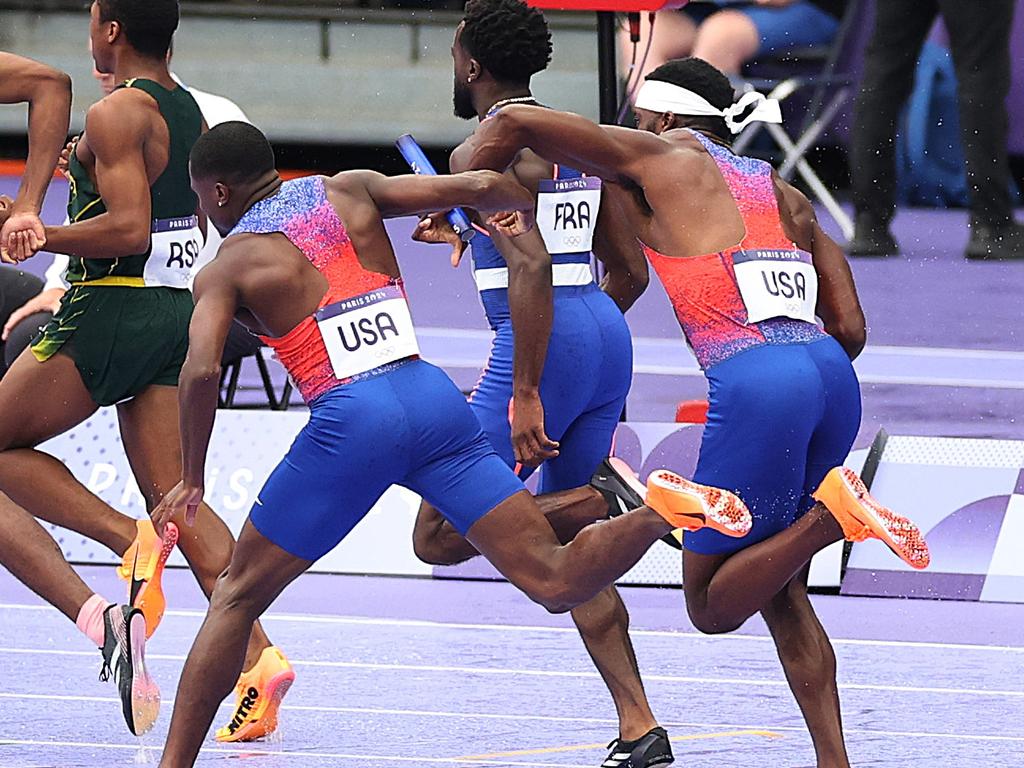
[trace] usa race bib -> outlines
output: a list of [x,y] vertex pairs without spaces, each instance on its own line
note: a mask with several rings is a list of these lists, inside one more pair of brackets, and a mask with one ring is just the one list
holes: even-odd
[[188,288],[197,269],[197,264],[204,240],[197,216],[153,220],[151,232],[151,250],[145,265],[143,277],[146,287]]
[[322,307],[316,314],[316,320],[337,379],[347,379],[397,361],[420,354],[408,304],[401,289],[396,286],[389,286]]
[[767,319],[783,317],[814,323],[818,289],[817,275],[809,253],[799,250],[756,249],[736,252],[733,257],[736,278],[740,294],[747,309],[748,323],[757,323]]
[[548,251],[551,255],[591,251],[594,231],[600,206],[601,194],[601,180],[595,176],[561,180],[543,180],[539,183],[537,203],[537,224]]

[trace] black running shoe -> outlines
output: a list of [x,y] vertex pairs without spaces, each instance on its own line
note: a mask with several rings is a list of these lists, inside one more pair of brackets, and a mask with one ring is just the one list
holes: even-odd
[[[643,506],[645,502],[646,488],[629,466],[618,457],[609,457],[603,461],[591,478],[590,485],[601,493],[608,505],[610,518]],[[662,541],[677,549],[682,549],[681,540],[672,532],[663,537]]]
[[146,622],[142,612],[127,605],[111,605],[104,613],[104,644],[101,649],[103,664],[100,674],[100,680],[106,682],[113,675],[121,699],[124,718],[131,733],[138,736],[148,732],[154,725],[160,710],[160,691],[155,681],[149,676],[145,666],[144,655],[146,636]]
[[607,758],[602,764],[601,768],[648,768],[652,766],[668,765],[674,763],[674,758],[668,736],[665,730],[660,727],[656,727],[640,738],[634,741],[614,740],[609,744],[610,752]]

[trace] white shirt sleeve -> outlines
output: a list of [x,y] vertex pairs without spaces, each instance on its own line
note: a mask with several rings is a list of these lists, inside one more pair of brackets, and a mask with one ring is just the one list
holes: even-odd
[[[59,288],[67,290],[70,286],[65,277],[70,261],[68,256],[61,254],[55,254],[51,264],[44,273],[44,291]],[[66,218],[63,225],[67,226],[71,221]]]
[[181,87],[186,88],[195,100],[208,127],[212,128],[221,123],[232,121],[238,121],[247,123],[251,122],[240,107],[228,98],[208,93],[187,85],[172,72],[172,77]]
[[[195,100],[208,127],[212,128],[222,123],[232,121],[251,122],[241,108],[228,98],[208,93],[184,84],[176,75],[171,74],[177,83],[188,90]],[[193,271],[193,278],[207,264],[215,257],[221,243],[222,239],[211,223],[207,221],[207,238]]]

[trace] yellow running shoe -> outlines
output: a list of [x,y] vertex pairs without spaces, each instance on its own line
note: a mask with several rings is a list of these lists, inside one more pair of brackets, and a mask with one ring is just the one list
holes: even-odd
[[741,537],[746,535],[752,527],[752,517],[744,502],[732,492],[691,482],[671,471],[663,469],[652,472],[647,481],[646,505],[655,511],[676,528],[691,531],[708,528],[732,537]]
[[137,521],[137,536],[124,555],[122,564],[118,569],[118,575],[129,583],[129,605],[140,610],[145,618],[147,639],[152,636],[162,619],[166,604],[161,584],[161,579],[165,564],[178,540],[179,532],[174,523],[168,523],[161,539],[149,518]]
[[869,538],[878,539],[887,545],[896,555],[913,568],[924,569],[930,564],[929,548],[918,527],[910,520],[885,507],[873,498],[858,475],[848,468],[836,467],[830,471],[813,495],[814,499],[822,503],[841,526],[844,536],[848,541],[859,542]]
[[216,731],[216,740],[220,742],[252,741],[273,733],[277,729],[280,704],[295,678],[295,674],[285,655],[273,645],[263,650],[259,659],[252,669],[242,673],[236,686],[236,706],[234,715],[230,723]]

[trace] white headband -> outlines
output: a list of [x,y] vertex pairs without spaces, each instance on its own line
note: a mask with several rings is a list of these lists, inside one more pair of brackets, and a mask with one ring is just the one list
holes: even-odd
[[[746,92],[735,104],[722,110],[718,109],[700,95],[690,90],[662,81],[646,80],[637,94],[635,107],[659,113],[671,112],[680,116],[706,116],[723,117],[729,129],[736,135],[750,123],[755,122],[782,123],[782,117],[779,102],[755,91]],[[739,121],[735,118],[752,106],[749,116]]]

